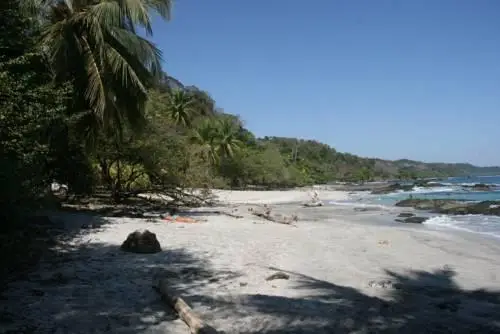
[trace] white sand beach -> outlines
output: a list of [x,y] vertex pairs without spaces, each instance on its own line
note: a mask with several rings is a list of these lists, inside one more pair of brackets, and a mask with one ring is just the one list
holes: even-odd
[[[215,208],[195,209],[191,216],[206,221],[195,224],[168,223],[160,219],[102,218],[83,215],[63,215],[69,228],[93,222],[102,226],[95,229],[82,230],[59,246],[67,252],[58,258],[47,259],[29,281],[12,283],[7,294],[11,312],[22,312],[27,323],[36,324],[35,333],[189,333],[187,326],[168,309],[152,286],[154,277],[168,277],[173,288],[187,300],[198,314],[220,332],[233,333],[484,333],[500,332],[500,240],[444,230],[433,230],[421,225],[377,225],[381,212],[347,212],[345,207],[302,208],[298,205],[284,203],[307,201],[311,197],[307,190],[265,192],[253,191],[216,191],[220,199],[233,207],[223,209],[244,215],[241,219],[209,213]],[[155,233],[163,249],[160,253],[144,255],[121,252],[118,248],[130,232],[146,228]],[[247,210],[250,204],[270,204],[281,212],[298,215],[299,219],[295,226],[277,224],[252,216]],[[323,201],[346,199],[346,193],[318,190],[319,196]],[[288,279],[266,280],[272,273],[282,272],[288,275]],[[8,302],[2,299],[0,304],[4,309]]]
[[272,204],[298,202],[305,202],[310,201],[315,191],[321,200],[326,201],[338,201],[348,199],[347,192],[341,191],[324,190],[312,188],[303,188],[305,189],[276,191],[241,191],[215,190],[214,193],[222,203],[237,204]]

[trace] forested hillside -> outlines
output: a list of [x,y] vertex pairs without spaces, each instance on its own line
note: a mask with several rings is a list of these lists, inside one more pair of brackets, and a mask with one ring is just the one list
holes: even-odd
[[186,86],[163,72],[161,53],[152,43],[136,34],[136,28],[145,28],[149,33],[151,9],[164,18],[169,17],[170,1],[156,1],[154,7],[136,5],[142,0],[122,2],[80,1],[75,8],[67,9],[64,2],[48,1],[43,9],[37,8],[38,2],[26,0],[22,9],[18,0],[4,0],[1,5],[0,39],[0,180],[2,184],[0,199],[2,214],[12,217],[26,208],[39,205],[48,186],[54,180],[67,184],[71,193],[77,195],[92,194],[97,188],[109,190],[116,200],[144,191],[166,192],[175,197],[185,188],[236,187],[290,187],[335,181],[363,181],[393,178],[407,178],[477,174],[500,174],[500,168],[480,168],[465,164],[426,164],[407,160],[391,161],[361,158],[351,154],[338,152],[333,148],[316,141],[274,137],[256,138],[239,117],[221,111],[210,94],[194,86]]

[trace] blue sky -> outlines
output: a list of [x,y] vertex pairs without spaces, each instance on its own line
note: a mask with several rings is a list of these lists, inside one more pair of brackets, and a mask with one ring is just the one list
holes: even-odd
[[259,136],[271,135],[316,139],[343,151],[365,156],[391,159],[408,158],[426,161],[469,162],[481,165],[500,165],[500,1],[492,0],[342,0],[255,0],[176,0],[172,20],[167,23],[155,19],[153,39],[163,51],[166,71],[186,84],[193,84],[209,92],[221,108],[228,112],[240,115],[249,129]]

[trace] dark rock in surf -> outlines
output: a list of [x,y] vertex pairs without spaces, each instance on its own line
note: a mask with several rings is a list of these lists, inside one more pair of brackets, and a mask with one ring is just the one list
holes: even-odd
[[395,206],[402,207],[410,207],[421,210],[431,210],[431,211],[451,208],[458,207],[462,207],[468,203],[461,201],[452,200],[444,199],[420,199],[410,198],[401,201],[395,204]]
[[476,184],[471,187],[471,189],[474,191],[491,191],[492,189],[490,185],[484,184]]
[[402,185],[398,183],[394,183],[384,187],[372,190],[371,194],[387,194],[398,191],[410,191],[414,188],[413,184],[409,185]]
[[493,201],[471,202],[442,199],[407,199],[394,204],[399,207],[410,207],[421,210],[426,210],[435,213],[446,214],[463,215],[472,214],[493,215],[500,216],[500,201]]
[[425,217],[420,217],[414,216],[416,217],[409,217],[401,221],[403,223],[420,224],[421,224],[427,220],[429,218]]

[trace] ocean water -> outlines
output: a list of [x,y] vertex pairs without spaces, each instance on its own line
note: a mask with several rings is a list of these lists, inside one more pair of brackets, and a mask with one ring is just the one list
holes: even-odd
[[[496,200],[500,201],[500,176],[479,176],[477,177],[470,177],[450,178],[433,181],[440,186],[428,188],[426,187],[415,187],[410,191],[400,191],[388,194],[380,195],[372,195],[368,193],[360,193],[352,195],[352,198],[344,203],[345,204],[365,206],[390,207],[396,203],[411,196],[415,198],[444,199],[450,199],[476,202],[490,200]],[[472,215],[442,215],[433,217],[423,223],[429,226],[442,229],[453,229],[500,238],[500,217],[496,216]],[[475,191],[470,187],[476,184],[486,184],[490,186],[490,191]]]

